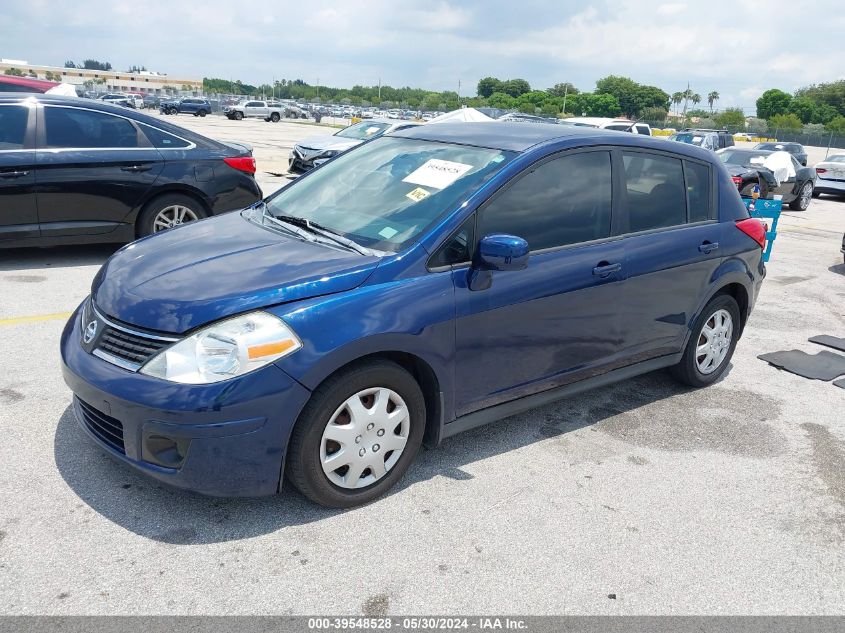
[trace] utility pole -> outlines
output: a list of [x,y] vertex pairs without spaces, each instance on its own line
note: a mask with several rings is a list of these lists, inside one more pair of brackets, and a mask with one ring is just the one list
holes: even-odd
[[319,104],[320,101],[319,100],[319,88],[320,82],[319,77],[317,77],[316,93],[316,97]]
[[379,105],[381,102],[381,79],[379,76],[378,81],[378,93]]
[[565,115],[566,112],[566,105],[568,90],[568,84],[569,83],[565,84],[565,91],[562,110]]

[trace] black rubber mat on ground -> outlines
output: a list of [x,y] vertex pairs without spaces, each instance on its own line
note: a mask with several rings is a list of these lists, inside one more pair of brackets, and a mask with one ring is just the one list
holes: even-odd
[[779,368],[807,378],[828,381],[845,374],[845,356],[826,351],[822,351],[817,354],[813,355],[797,350],[791,350],[760,355],[757,357]]
[[827,335],[820,335],[809,338],[809,341],[845,352],[845,339]]
[[834,385],[843,389],[845,389],[845,378],[841,379],[833,382]]

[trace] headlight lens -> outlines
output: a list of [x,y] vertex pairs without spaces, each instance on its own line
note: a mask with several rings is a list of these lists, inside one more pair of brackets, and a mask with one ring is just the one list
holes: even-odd
[[207,384],[229,379],[255,370],[296,351],[302,347],[302,343],[293,331],[280,319],[266,312],[258,311],[216,323],[199,331],[157,354],[140,369],[140,373],[175,382],[187,384]]
[[336,156],[339,152],[336,150],[328,150],[324,152],[321,155],[322,158],[330,158]]

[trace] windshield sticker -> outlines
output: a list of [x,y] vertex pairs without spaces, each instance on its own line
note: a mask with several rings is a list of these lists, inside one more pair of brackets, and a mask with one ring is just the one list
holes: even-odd
[[409,192],[406,196],[415,202],[419,202],[429,196],[430,192],[420,187],[418,187],[413,190]]
[[396,235],[398,231],[390,227],[386,227],[377,234],[386,239],[389,239]]
[[420,167],[403,179],[403,182],[439,189],[444,189],[450,185],[474,167],[471,165],[438,159],[430,159]]
[[376,126],[371,126],[373,127],[368,127],[365,131],[366,135],[371,135],[376,133],[380,131],[381,128],[380,128]]

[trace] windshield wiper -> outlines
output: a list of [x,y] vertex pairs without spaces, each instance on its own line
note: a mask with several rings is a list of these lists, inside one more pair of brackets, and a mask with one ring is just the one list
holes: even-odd
[[312,242],[316,241],[314,237],[307,232],[300,229],[298,225],[291,222],[283,221],[272,214],[266,204],[262,202],[264,208],[262,214],[262,218],[265,220],[269,220],[286,231],[304,239],[305,241]]
[[333,230],[307,219],[296,216],[282,215],[278,216],[272,216],[277,220],[291,224],[297,227],[301,227],[318,235],[320,235],[336,243],[346,247],[362,255],[374,255],[375,253],[371,250],[361,246],[356,242],[344,236]]

